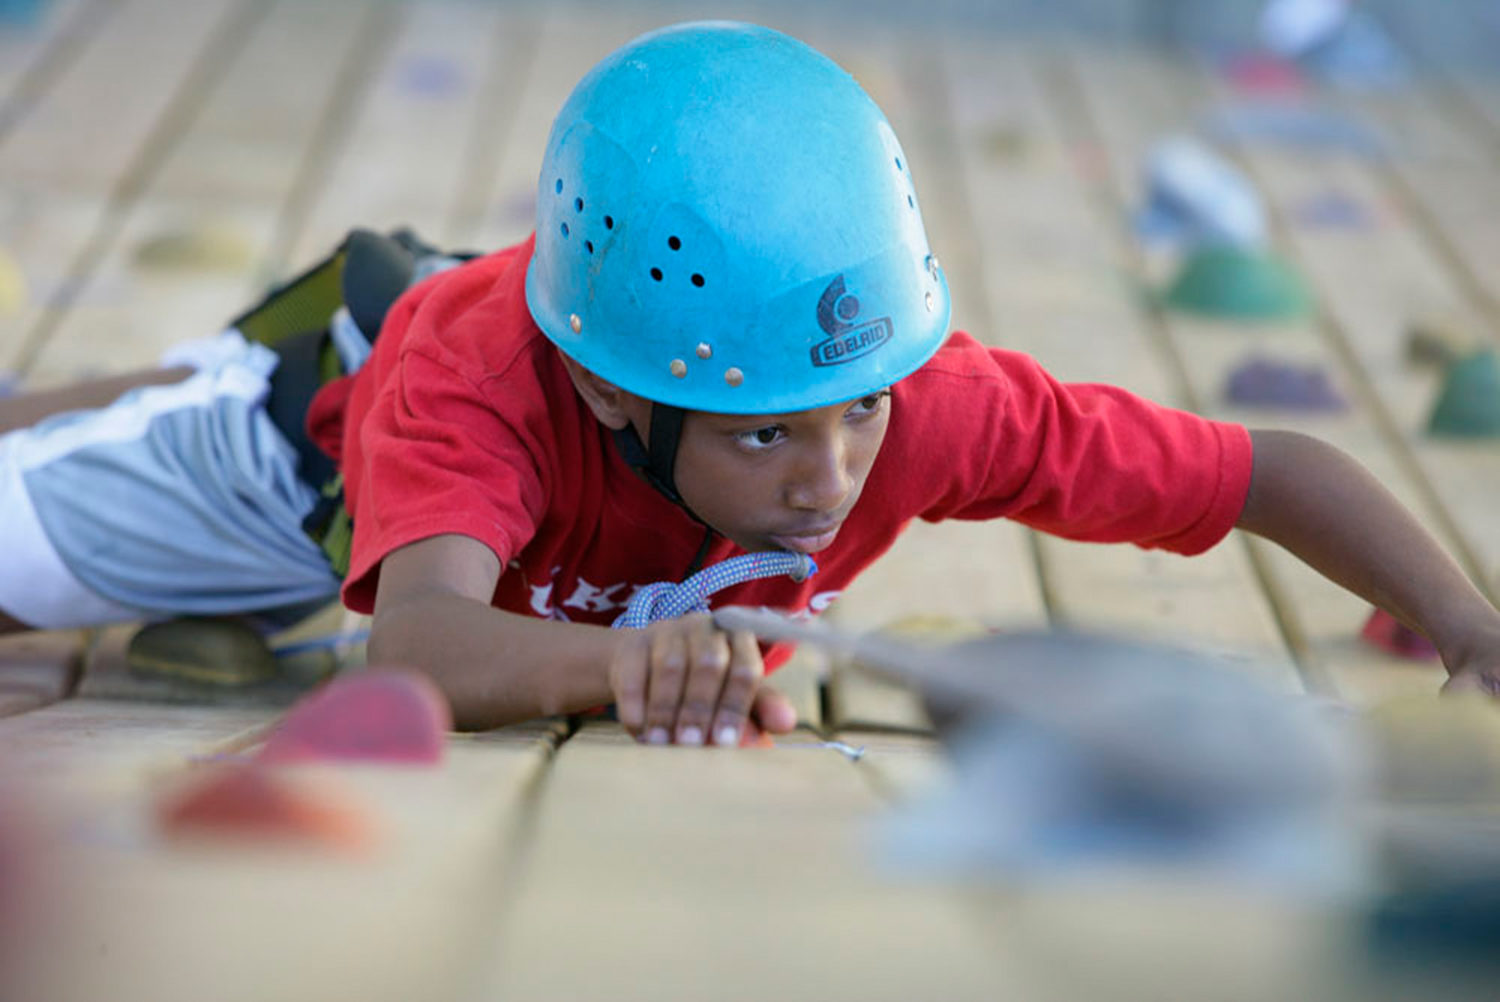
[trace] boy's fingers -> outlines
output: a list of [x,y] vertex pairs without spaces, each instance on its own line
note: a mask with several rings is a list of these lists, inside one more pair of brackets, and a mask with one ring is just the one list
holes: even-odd
[[1441,686],[1441,691],[1446,694],[1476,693],[1495,696],[1500,694],[1500,676],[1491,676],[1478,672],[1462,672],[1451,677]]
[[764,673],[762,658],[754,636],[747,631],[734,631],[728,635],[730,658],[729,667],[718,702],[718,711],[713,720],[713,739],[715,744],[728,747],[736,746]]
[[768,733],[777,734],[790,733],[797,726],[797,713],[791,701],[782,693],[769,687],[763,686],[758,690],[753,705],[751,718]]
[[706,618],[700,629],[693,629],[688,636],[688,670],[682,703],[677,719],[675,738],[678,743],[688,745],[703,745],[711,739],[710,728],[730,661],[730,648],[726,636],[714,627]]
[[610,681],[616,704],[616,712],[621,724],[632,734],[638,734],[644,725],[648,674],[649,638],[639,632],[626,635],[616,650],[610,671]]
[[645,740],[652,744],[666,744],[671,741],[679,706],[682,699],[688,660],[688,645],[683,631],[679,628],[664,628],[653,632],[649,660],[646,705]]

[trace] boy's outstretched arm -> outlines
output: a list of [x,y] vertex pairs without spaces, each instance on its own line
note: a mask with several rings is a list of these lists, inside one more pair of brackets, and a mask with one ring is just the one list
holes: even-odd
[[1254,464],[1250,490],[1237,526],[1280,544],[1327,577],[1387,611],[1408,626],[1423,633],[1438,649],[1451,677],[1443,688],[1485,691],[1500,696],[1500,614],[1437,543],[1379,481],[1347,454],[1314,438],[1289,431],[1253,430]]
[[795,727],[795,713],[783,696],[760,686],[764,670],[759,650],[751,634],[726,634],[714,628],[707,614],[656,623],[644,630],[626,630],[537,619],[493,608],[490,604],[502,567],[489,547],[465,536],[435,536],[396,550],[382,561],[369,648],[370,662],[416,668],[430,675],[446,693],[459,728],[478,729],[616,703],[621,722],[632,734],[654,740],[692,744],[737,742],[748,715],[767,730],[781,734]]

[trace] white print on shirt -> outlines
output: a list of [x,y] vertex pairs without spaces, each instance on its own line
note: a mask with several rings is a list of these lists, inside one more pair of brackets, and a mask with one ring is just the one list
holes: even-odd
[[[643,586],[626,582],[620,582],[600,588],[579,577],[571,596],[562,602],[563,606],[599,613],[625,609],[632,596]],[[557,581],[549,580],[545,585],[528,585],[531,593],[530,607],[538,617],[569,622],[569,616],[551,602]],[[806,608],[797,610],[769,610],[800,619],[807,619],[824,612],[842,592],[836,590],[815,593],[810,599]],[[562,568],[554,568],[551,573],[555,574]]]
[[629,600],[617,601],[612,597],[629,583],[621,582],[606,588],[596,588],[580,577],[577,588],[571,597],[564,601],[564,606],[596,612],[604,612],[623,607]]
[[[562,621],[569,621],[567,616],[552,606],[551,599],[555,584],[555,580],[549,580],[545,585],[541,586],[527,584],[531,592],[530,605],[532,610],[538,617]],[[554,567],[551,572],[554,576],[562,568]]]

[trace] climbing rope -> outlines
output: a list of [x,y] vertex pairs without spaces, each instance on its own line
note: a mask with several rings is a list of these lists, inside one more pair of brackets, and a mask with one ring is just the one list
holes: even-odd
[[716,592],[747,581],[785,575],[798,582],[804,581],[818,570],[816,564],[808,554],[785,552],[757,552],[732,558],[705,568],[679,584],[660,582],[642,587],[631,598],[625,610],[613,623],[614,628],[643,628],[656,621],[682,616],[689,612],[709,612],[708,598]]

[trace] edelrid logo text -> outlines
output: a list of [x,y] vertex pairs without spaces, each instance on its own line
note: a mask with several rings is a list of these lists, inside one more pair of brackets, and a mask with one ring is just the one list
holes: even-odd
[[890,340],[894,330],[888,316],[864,322],[858,320],[861,304],[856,296],[847,291],[844,276],[840,275],[833,280],[821,295],[817,308],[817,317],[820,328],[828,335],[828,339],[811,348],[811,361],[814,366],[826,366],[846,363],[873,352]]

